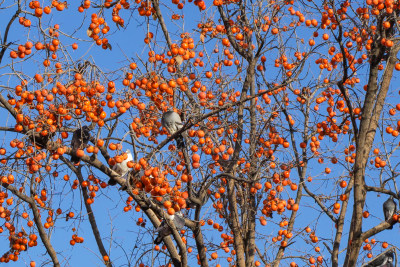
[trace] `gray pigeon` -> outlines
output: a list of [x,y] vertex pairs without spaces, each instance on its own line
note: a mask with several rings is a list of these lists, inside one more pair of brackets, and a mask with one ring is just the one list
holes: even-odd
[[[166,128],[169,134],[172,135],[183,127],[183,124],[179,114],[173,111],[168,111],[163,113],[161,121],[162,126]],[[175,138],[176,139],[177,147],[178,149],[182,149],[184,146],[184,139],[182,135],[180,135]]]
[[[111,168],[116,172],[120,175],[120,176],[124,178],[129,172],[130,168],[127,166],[128,162],[133,160],[133,157],[131,152],[128,148],[125,152],[127,153],[127,158],[123,161],[121,163],[117,163]],[[110,179],[108,183],[108,184],[113,185],[117,184],[115,183],[117,182],[113,179]]]
[[[392,217],[396,210],[396,203],[393,199],[393,196],[390,197],[390,198],[383,203],[383,209],[385,220],[386,221],[387,221],[392,218]],[[392,225],[387,229],[393,229],[393,225]]]
[[71,145],[72,151],[71,161],[75,164],[77,164],[80,160],[81,159],[75,155],[77,154],[75,154],[78,149],[82,149],[87,145],[90,138],[90,130],[88,126],[82,126],[84,127],[78,129],[74,131],[71,141]]
[[373,260],[366,265],[365,267],[394,267],[393,263],[394,261],[394,255],[393,251],[389,251],[385,253],[384,253]]
[[[163,238],[168,236],[173,233],[171,228],[166,221],[167,220],[163,220],[160,225],[160,226],[154,231],[159,233],[157,237],[154,241],[155,244],[159,244],[162,242]],[[180,212],[181,211],[177,212],[173,215],[169,216],[169,219],[172,220],[177,230],[181,230],[184,226],[185,224],[185,220],[182,213]]]

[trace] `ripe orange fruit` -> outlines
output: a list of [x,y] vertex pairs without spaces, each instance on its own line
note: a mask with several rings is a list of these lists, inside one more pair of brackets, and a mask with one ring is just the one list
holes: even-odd
[[79,148],[76,152],[76,156],[79,157],[83,157],[85,154],[84,150],[80,149]]

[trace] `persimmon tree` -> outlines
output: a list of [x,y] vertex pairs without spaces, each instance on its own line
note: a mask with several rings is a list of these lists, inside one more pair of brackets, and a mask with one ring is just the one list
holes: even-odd
[[[388,235],[388,228],[399,222],[398,213],[385,222],[380,204],[390,197],[399,200],[397,184],[400,121],[397,112],[400,108],[397,98],[399,90],[392,81],[400,67],[397,57],[400,48],[398,12],[400,4],[394,0],[340,1],[260,1],[227,0],[147,1],[140,0],[30,1],[1,1],[0,95],[2,143],[0,150],[1,185],[0,192],[0,230],[3,241],[0,262],[49,263],[58,266],[69,264],[86,252],[65,249],[65,243],[71,247],[84,246],[106,266],[229,266],[359,266],[391,246],[398,246],[396,235]],[[182,117],[183,127],[171,136],[161,124],[162,113],[173,110]],[[154,231],[164,220],[171,228],[172,234],[164,238],[161,247],[153,244]],[[72,148],[70,138],[88,127],[88,142]],[[127,158],[126,149],[131,150],[133,160],[128,162],[129,173],[122,177],[115,167]],[[185,227],[178,231],[170,216],[179,211],[185,215]],[[109,209],[130,216],[120,220],[108,215]],[[174,139],[184,135],[185,148],[178,148]],[[131,238],[129,247],[113,234]],[[71,156],[80,158],[80,163],[71,162]],[[68,241],[59,237],[72,236]]]

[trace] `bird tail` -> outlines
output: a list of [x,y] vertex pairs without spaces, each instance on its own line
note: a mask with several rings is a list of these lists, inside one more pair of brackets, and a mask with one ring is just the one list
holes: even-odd
[[393,229],[393,225],[392,225],[387,229]]
[[117,182],[114,178],[110,178],[108,182],[109,185],[113,186],[117,184]]
[[183,149],[185,146],[185,144],[184,139],[182,135],[180,135],[176,137],[177,148],[179,149]]
[[77,164],[80,160],[80,158],[74,155],[72,155],[71,158],[71,162],[75,164]]
[[161,243],[163,238],[162,235],[158,235],[156,239],[154,240],[154,244],[156,244],[157,245]]

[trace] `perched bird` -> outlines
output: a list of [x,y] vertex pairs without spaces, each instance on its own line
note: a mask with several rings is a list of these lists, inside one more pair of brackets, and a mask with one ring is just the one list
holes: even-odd
[[[393,196],[390,197],[390,198],[383,203],[383,209],[385,220],[386,221],[388,221],[392,217],[396,210],[396,203],[393,199]],[[387,229],[393,229],[393,225],[392,225]]]
[[[128,166],[128,162],[133,160],[133,157],[131,152],[128,148],[125,152],[127,155],[126,159],[124,159],[121,163],[117,163],[111,168],[116,172],[120,175],[120,176],[124,178],[129,172],[130,168]],[[110,179],[108,183],[111,185],[115,185],[116,183],[115,179]]]
[[77,164],[80,160],[81,159],[75,155],[76,151],[83,148],[87,145],[90,138],[90,130],[88,126],[82,126],[84,127],[78,129],[74,131],[71,142],[72,153],[71,160],[74,164]]
[[[169,134],[172,135],[183,127],[183,124],[179,114],[173,111],[168,111],[163,113],[161,121],[162,126],[166,128]],[[181,133],[180,135],[175,138],[176,140],[177,145],[178,149],[182,149],[184,146],[184,139]]]
[[[154,231],[159,233],[157,237],[154,241],[155,244],[159,244],[162,242],[163,238],[168,236],[173,233],[171,228],[166,221],[167,220],[163,220],[160,225],[160,226]],[[169,216],[169,219],[172,220],[177,230],[181,230],[184,226],[185,224],[185,220],[182,213],[179,211],[174,214]]]
[[393,263],[394,261],[394,255],[393,251],[389,251],[387,252],[382,254],[378,256],[366,265],[364,266],[367,267],[394,267]]

